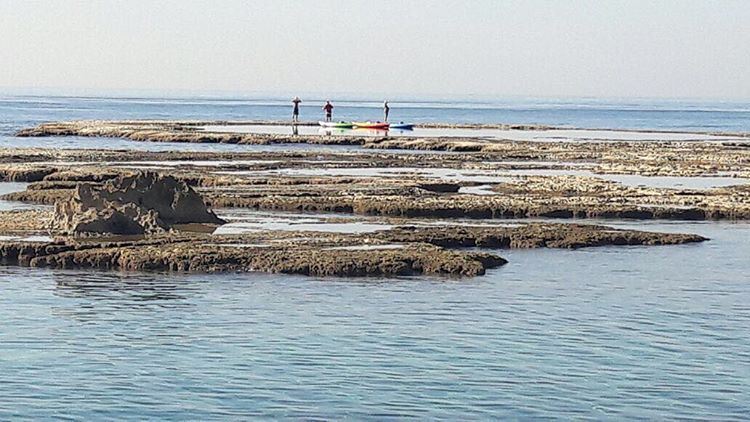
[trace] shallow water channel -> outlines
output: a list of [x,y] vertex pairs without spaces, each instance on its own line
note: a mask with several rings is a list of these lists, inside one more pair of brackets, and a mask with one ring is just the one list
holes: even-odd
[[402,137],[451,137],[493,139],[524,141],[622,141],[715,141],[744,140],[748,139],[731,136],[684,132],[637,131],[613,130],[567,129],[533,130],[473,128],[424,128],[418,127],[411,130],[342,129],[334,129],[315,126],[253,125],[211,125],[201,127],[205,132],[225,132],[285,135],[364,136],[381,137],[385,136]]
[[330,167],[326,168],[294,168],[251,171],[219,171],[218,174],[228,174],[254,176],[270,176],[274,175],[295,176],[347,176],[370,177],[403,177],[407,175],[439,179],[446,181],[469,182],[487,184],[505,183],[522,176],[574,176],[593,177],[620,183],[627,186],[640,186],[662,188],[703,189],[744,184],[747,183],[747,179],[725,176],[691,177],[651,176],[611,174],[599,174],[589,170],[571,169],[506,169],[502,170],[405,167],[355,167],[341,168]]

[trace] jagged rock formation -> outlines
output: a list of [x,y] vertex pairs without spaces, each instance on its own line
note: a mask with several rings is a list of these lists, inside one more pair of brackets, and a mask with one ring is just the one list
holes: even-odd
[[217,239],[209,235],[189,235],[168,233],[129,240],[86,240],[28,241],[22,240],[0,241],[0,264],[69,269],[114,269],[132,271],[225,272],[243,272],[256,271],[314,276],[335,276],[344,277],[434,275],[475,276],[484,274],[486,270],[504,265],[507,261],[501,257],[487,253],[449,250],[425,243],[412,243],[399,249],[349,250],[332,247],[339,239],[325,239],[301,244],[294,241],[266,244],[246,244],[242,238]]
[[516,248],[571,248],[623,245],[673,245],[707,241],[699,235],[621,230],[599,225],[534,223],[511,225],[443,225],[401,225],[370,233],[334,233],[330,232],[261,230],[238,234],[210,234],[178,230],[146,236],[126,237],[48,238],[32,237],[41,233],[52,211],[0,212],[0,233],[12,234],[16,237],[0,241],[0,264],[38,267],[203,272],[244,271],[258,271],[320,276],[381,276],[429,274],[436,275],[469,276],[481,275],[488,269],[502,266],[506,261],[497,255],[460,249],[478,247],[495,249]]
[[[613,218],[691,220],[750,219],[750,184],[744,184],[746,179],[736,178],[737,185],[709,189],[665,188],[625,185],[613,181],[581,176],[523,176],[489,187],[484,195],[456,192],[462,186],[462,182],[447,182],[414,174],[405,174],[401,177],[319,175],[306,177],[270,172],[276,170],[315,169],[317,163],[305,156],[295,158],[267,153],[250,159],[262,158],[263,163],[227,166],[225,162],[217,161],[215,166],[204,160],[200,166],[191,166],[189,162],[207,157],[184,159],[180,165],[171,165],[169,170],[172,177],[198,189],[204,199],[217,208],[247,208],[284,211],[339,212],[399,217],[473,218]],[[71,198],[79,182],[100,184],[133,171],[113,164],[106,165],[56,166],[41,163],[33,167],[47,174],[29,184],[27,190],[3,195],[1,199],[51,205]],[[422,157],[408,157],[415,162],[397,161],[390,156],[371,157],[374,166],[426,165],[431,162]],[[325,156],[324,168],[343,168],[350,160],[359,163],[361,156],[331,155]],[[455,166],[462,164],[449,159],[431,157],[438,165]],[[32,167],[25,163],[4,166],[7,173]],[[140,159],[151,158],[151,154],[143,153]],[[169,161],[156,161],[165,165]]]
[[[509,225],[497,220],[471,224],[449,221],[453,218],[553,217],[557,218],[706,219],[750,219],[750,150],[741,145],[704,142],[526,142],[480,139],[295,136],[208,132],[199,130],[200,123],[158,122],[75,122],[43,125],[18,136],[71,135],[101,137],[117,136],[139,141],[258,143],[298,142],[359,144],[366,148],[397,148],[478,152],[439,154],[396,154],[384,151],[354,152],[299,151],[275,152],[166,152],[87,150],[0,149],[0,180],[29,182],[25,191],[6,194],[1,199],[56,205],[53,234],[73,234],[55,239],[45,237],[53,212],[45,208],[20,212],[0,212],[0,263],[36,267],[209,272],[226,271],[261,271],[324,276],[379,276],[432,274],[475,276],[506,262],[499,256],[458,248],[575,248],[615,245],[659,245],[701,242],[706,238],[687,234],[653,233],[591,225],[539,223]],[[326,233],[315,230],[285,231],[268,229],[208,234],[205,226],[184,228],[180,223],[222,223],[189,186],[193,187],[214,207],[240,207],[259,210],[318,211],[369,215],[388,229],[367,233]],[[604,173],[694,177],[733,175],[738,185],[710,188],[641,186],[619,183],[597,177]],[[133,174],[133,167],[161,168],[171,176],[161,177],[154,173]],[[441,217],[448,222],[420,222],[412,217]],[[463,188],[484,185],[481,193]],[[525,170],[527,175],[514,176],[510,170]],[[85,236],[94,234],[150,236]],[[555,174],[562,169],[574,174]]]
[[168,231],[176,224],[203,223],[210,224],[223,224],[224,222],[208,209],[202,198],[190,187],[170,176],[162,176],[154,172],[141,172],[131,175],[123,175],[99,185],[79,182],[71,199],[56,203],[52,229],[56,233],[72,235],[138,235],[158,233]]

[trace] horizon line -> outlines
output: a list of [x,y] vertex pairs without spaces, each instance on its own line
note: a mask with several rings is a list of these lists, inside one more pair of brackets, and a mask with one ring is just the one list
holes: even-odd
[[306,91],[295,92],[283,90],[243,90],[239,91],[225,90],[159,89],[146,88],[142,89],[58,88],[40,87],[0,87],[0,96],[68,98],[153,99],[206,99],[243,100],[258,99],[280,100],[290,96],[306,96],[316,100],[332,99],[336,97],[338,101],[381,101],[385,99],[392,101],[416,100],[435,101],[439,99],[459,101],[524,100],[601,100],[620,101],[635,100],[658,101],[706,101],[729,102],[750,102],[750,98],[740,97],[698,96],[607,96],[585,95],[543,95],[503,94],[451,93],[426,93],[396,94],[369,92],[354,92],[340,91],[336,92]]

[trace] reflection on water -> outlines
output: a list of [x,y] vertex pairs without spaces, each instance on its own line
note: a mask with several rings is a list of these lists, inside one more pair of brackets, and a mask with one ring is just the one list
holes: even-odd
[[[333,152],[346,152],[351,151],[381,153],[418,154],[444,154],[452,152],[440,151],[379,149],[375,151],[364,149],[357,145],[333,145],[298,143],[262,144],[199,143],[147,142],[132,141],[124,138],[74,137],[45,137],[21,138],[8,135],[3,135],[0,131],[0,148],[51,148],[60,149],[109,149],[162,152],[167,151],[204,152],[277,152],[300,151]],[[285,131],[294,130],[285,126]]]
[[10,136],[4,136],[0,132],[0,148],[46,148],[69,149],[109,149],[147,151],[178,151],[201,152],[211,152],[286,151],[304,151],[308,150],[323,151],[334,151],[339,152],[343,151],[362,150],[360,147],[347,145],[314,145],[299,143],[286,144],[250,145],[211,143],[182,143],[160,142],[141,142],[120,138],[74,137],[45,137],[21,138]]
[[[393,120],[420,123],[441,122],[539,124],[558,126],[597,128],[629,128],[675,130],[750,131],[750,103],[739,101],[654,100],[591,99],[575,98],[511,99],[479,100],[468,98],[404,98],[392,104]],[[0,131],[18,129],[19,123],[29,126],[48,121],[63,121],[87,119],[101,120],[166,119],[210,120],[287,120],[291,111],[288,96],[273,98],[107,98],[49,96],[1,96],[0,101]],[[355,100],[356,96],[347,101],[336,101],[337,118],[364,121],[382,114],[382,103],[363,99]],[[319,118],[322,99],[309,98],[301,108],[302,119],[311,120]]]
[[[614,130],[569,129],[533,130],[523,130],[449,128],[424,128],[418,127],[411,130],[399,129],[387,130],[364,128],[322,128],[315,126],[292,126],[294,135],[364,136],[383,137],[387,136],[400,137],[451,137],[493,139],[546,142],[555,141],[715,141],[737,140],[746,142],[747,138],[732,136],[723,136],[684,132],[632,131]],[[283,135],[288,134],[290,126],[278,125],[209,125],[201,128],[207,132],[222,132],[268,134]]]
[[476,186],[462,186],[458,192],[463,194],[478,195],[495,195],[500,193],[492,190],[492,185],[478,185]]
[[[502,251],[511,263],[480,278],[461,280],[419,278],[360,282],[259,274],[196,275],[44,270],[0,266],[0,419],[150,420],[281,419],[462,419],[471,414],[475,419],[746,419],[750,409],[750,342],[746,331],[750,321],[748,224],[623,222],[617,226],[702,234],[712,241],[685,246]],[[336,149],[355,147],[292,145],[257,146],[134,142],[112,138],[14,138],[13,131],[48,121],[84,119],[287,119],[289,101],[255,102],[244,99],[136,99],[0,97],[0,147],[90,148],[209,151]],[[409,104],[397,111],[407,121],[525,122],[594,127],[643,127],[748,130],[747,104],[714,104],[545,100],[484,104],[445,102]],[[380,111],[377,104],[336,107],[353,118],[366,118]],[[320,110],[303,107],[303,117]]]
[[369,233],[392,228],[392,225],[377,223],[368,223],[360,221],[344,222],[330,222],[320,219],[287,219],[271,218],[260,216],[254,221],[232,221],[217,228],[213,233],[216,235],[230,235],[269,230],[276,231],[291,231],[314,232],[339,233]]
[[[50,207],[25,203],[18,201],[12,201],[0,199],[0,211],[26,210],[48,208]],[[28,183],[11,182],[0,182],[0,196],[10,193],[24,191],[28,185]]]
[[0,267],[0,418],[147,419],[352,419],[377,418],[459,419],[468,414],[480,419],[663,419],[667,418],[742,419],[750,412],[750,344],[746,333],[750,318],[750,285],[746,277],[750,225],[722,223],[646,223],[649,229],[693,232],[712,238],[711,242],[685,246],[502,251],[511,263],[482,277],[465,280],[418,278],[374,283],[259,274],[188,275],[46,270]]
[[[344,135],[355,136],[368,136],[379,137],[398,136],[414,136],[414,129],[394,128],[390,129],[361,128],[355,127],[353,128],[319,128],[317,134],[327,136],[340,136]],[[204,130],[210,130],[208,127]],[[250,128],[247,126],[243,128]],[[312,132],[306,134],[313,134]]]
[[228,235],[269,230],[274,231],[292,231],[338,233],[369,233],[392,228],[393,226],[375,218],[367,216],[341,215],[336,214],[308,213],[270,212],[239,208],[224,208],[216,210],[217,214],[229,222],[217,228],[212,234],[217,235]]
[[105,271],[97,271],[83,274],[79,271],[55,271],[51,274],[56,286],[55,294],[64,297],[73,298],[77,297],[95,299],[110,299],[116,296],[120,299],[125,299],[137,302],[165,301],[186,299],[186,295],[195,290],[195,286],[190,283],[184,283],[173,277],[167,277],[157,274],[145,274]]
[[[277,175],[294,176],[346,176],[369,177],[402,177],[406,175],[420,177],[433,178],[449,181],[488,184],[506,183],[523,176],[577,176],[597,178],[620,183],[632,187],[641,186],[657,188],[686,189],[706,189],[746,184],[748,179],[725,176],[689,177],[625,175],[617,174],[600,174],[589,170],[571,169],[504,169],[500,170],[411,167],[350,167],[348,168],[287,168],[267,170],[250,170],[220,171],[216,174],[259,176]],[[469,189],[463,189],[461,193],[471,193],[485,195],[493,193],[487,190]]]

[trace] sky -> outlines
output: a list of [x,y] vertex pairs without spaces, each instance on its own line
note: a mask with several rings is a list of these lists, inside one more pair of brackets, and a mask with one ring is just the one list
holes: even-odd
[[352,93],[409,96],[710,98],[750,99],[750,1],[632,0],[505,1],[501,0],[396,0],[265,0],[157,0],[0,0],[0,89],[15,91],[43,91],[99,93],[158,92],[257,94]]

